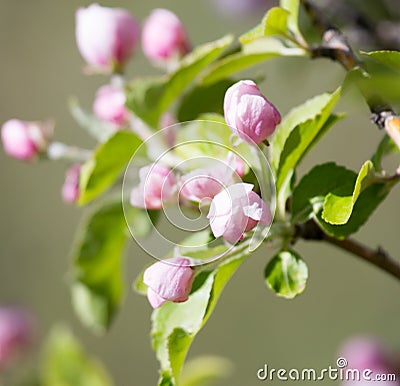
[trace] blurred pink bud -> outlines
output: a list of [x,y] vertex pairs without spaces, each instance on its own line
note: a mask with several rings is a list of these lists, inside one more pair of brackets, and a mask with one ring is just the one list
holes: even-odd
[[176,257],[160,261],[147,268],[144,274],[143,281],[148,287],[147,297],[150,303],[153,308],[158,308],[167,301],[177,302],[183,302],[187,300],[192,287],[194,276],[194,272],[190,265],[190,259],[183,257]]
[[[342,381],[342,385],[348,386],[365,385],[377,383],[372,380],[376,374],[389,374],[394,373],[394,368],[390,355],[381,344],[381,343],[374,338],[370,337],[356,337],[347,341],[341,348],[339,352],[339,356],[346,359],[348,369],[358,369],[362,377],[363,371],[368,369],[372,371],[371,377],[371,381],[360,378],[360,381],[351,379]],[[397,386],[400,384],[396,381],[379,381],[378,384],[385,386]]]
[[187,35],[183,25],[179,18],[171,11],[164,9],[154,9],[144,23],[142,34],[142,46],[144,53],[149,59],[157,64],[165,65],[169,62],[174,62],[190,51]]
[[234,161],[234,165],[235,171],[241,179],[243,177],[245,173],[246,165],[242,158],[239,156],[235,156]]
[[176,193],[176,180],[170,168],[160,163],[156,163],[143,167],[139,171],[140,182],[138,186],[132,189],[130,199],[131,205],[136,207],[150,209],[161,209],[164,203],[172,202],[174,200]]
[[251,142],[250,140],[258,144],[267,139],[274,131],[277,125],[281,122],[281,118],[280,114],[273,104],[267,100],[253,81],[245,80],[232,85],[226,92],[224,102],[224,113],[226,122],[237,135],[243,140],[247,142]]
[[385,130],[387,133],[389,135],[399,148],[400,148],[400,117],[396,116],[390,116],[386,118],[384,126]]
[[270,211],[266,203],[252,190],[254,185],[246,183],[238,183],[228,187],[216,195],[212,201],[208,217],[210,221],[211,229],[215,237],[222,237],[230,243],[234,243],[243,239],[243,234],[252,229],[259,223],[263,225],[268,225],[271,220],[271,216]]
[[235,182],[234,175],[237,157],[232,154],[230,154],[226,163],[220,161],[210,167],[202,169],[197,169],[183,176],[181,181],[182,187],[180,191],[180,195],[187,200],[200,203],[203,200],[207,198],[211,200],[227,186],[232,184]]
[[25,310],[14,307],[0,307],[0,369],[8,366],[21,354],[28,348],[32,341],[33,335],[33,322],[31,317]]
[[62,189],[62,198],[65,203],[75,203],[79,198],[80,193],[79,188],[80,172],[81,168],[81,164],[74,164],[69,167],[66,173],[66,177]]
[[97,4],[93,4],[86,8],[79,8],[76,13],[76,38],[79,51],[93,72],[120,72],[133,53],[139,39],[140,30],[137,22],[128,11],[120,8],[111,8],[103,7]]
[[15,158],[23,160],[33,160],[38,155],[46,150],[52,136],[53,130],[53,124],[46,122],[31,122],[14,119],[11,119],[3,124],[1,131],[1,136],[4,148],[7,154]]
[[99,119],[113,124],[120,128],[128,123],[129,119],[129,113],[125,105],[126,99],[125,93],[122,89],[117,87],[113,85],[104,85],[97,91],[93,106],[93,110],[95,114]]

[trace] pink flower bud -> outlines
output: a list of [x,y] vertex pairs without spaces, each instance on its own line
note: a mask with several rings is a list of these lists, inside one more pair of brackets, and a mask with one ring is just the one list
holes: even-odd
[[[234,169],[237,165],[238,157],[230,153],[228,160],[224,163],[220,161],[214,165],[203,169],[197,169],[183,176],[181,181],[182,187],[180,191],[180,195],[187,200],[200,203],[203,200],[207,198],[211,200],[228,185],[233,184],[235,180],[234,175],[235,171]],[[239,163],[239,170],[241,167]]]
[[80,193],[79,190],[79,184],[80,176],[81,164],[74,164],[69,167],[66,173],[66,177],[62,189],[62,198],[65,203],[75,203],[79,198]]
[[176,257],[160,261],[147,268],[144,274],[143,281],[148,287],[147,297],[150,303],[153,308],[158,308],[167,301],[177,302],[183,302],[187,300],[192,287],[194,276],[194,272],[190,265],[190,259],[183,257]]
[[129,113],[125,105],[126,99],[125,94],[123,90],[115,86],[111,85],[105,85],[100,88],[97,92],[93,106],[93,110],[96,116],[101,120],[114,124],[118,128],[120,128],[128,123],[129,119]]
[[170,168],[160,163],[156,163],[143,167],[139,171],[140,182],[138,186],[132,189],[130,199],[131,205],[136,207],[150,209],[161,209],[164,203],[173,202],[176,195],[176,180]]
[[15,158],[23,160],[33,160],[36,156],[45,151],[52,135],[53,130],[53,126],[51,123],[39,122],[29,122],[15,119],[11,119],[3,124],[1,131],[2,142],[6,153]]
[[[391,356],[383,346],[376,339],[369,337],[357,337],[349,340],[341,347],[339,356],[346,359],[348,369],[358,369],[362,377],[363,371],[368,369],[372,371],[371,378],[373,379],[376,374],[386,374],[395,373],[394,364],[392,363]],[[351,379],[342,381],[342,385],[349,386],[374,383],[373,381],[369,382],[360,377],[360,381]],[[377,384],[387,386],[397,386],[400,384],[396,381],[381,381]]]
[[164,9],[155,9],[146,20],[143,27],[142,36],[142,45],[144,53],[149,59],[157,64],[164,65],[175,61],[185,54],[189,52],[189,44],[186,32],[179,18],[171,11]]
[[32,341],[33,329],[31,316],[25,311],[21,309],[13,307],[4,307],[0,309],[0,369],[8,366],[21,354],[26,350]]
[[247,142],[251,142],[250,140],[258,144],[267,139],[274,131],[277,125],[281,122],[281,118],[280,114],[273,104],[267,100],[253,81],[245,80],[232,85],[226,92],[224,102],[224,113],[226,122],[237,135],[243,140]]
[[137,21],[126,10],[119,8],[111,8],[103,7],[97,4],[93,4],[86,8],[79,8],[76,13],[76,38],[78,47],[81,54],[88,64],[90,69],[95,72],[119,72],[124,66],[131,56],[137,44],[139,37],[139,27]]
[[215,237],[222,237],[230,243],[234,243],[243,239],[243,234],[252,229],[259,223],[263,225],[268,225],[271,220],[271,215],[267,205],[256,193],[252,191],[254,185],[245,183],[238,183],[228,187],[216,195],[212,201],[208,217],[210,221],[211,229]]

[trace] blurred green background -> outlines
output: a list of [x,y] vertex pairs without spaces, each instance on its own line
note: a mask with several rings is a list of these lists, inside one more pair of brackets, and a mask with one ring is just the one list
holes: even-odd
[[[193,345],[190,356],[210,353],[228,357],[235,365],[234,377],[219,384],[235,386],[260,385],[255,372],[267,362],[270,367],[323,368],[335,363],[339,344],[353,334],[373,334],[392,348],[400,348],[400,308],[399,283],[381,271],[328,245],[300,242],[296,248],[309,264],[310,280],[305,293],[291,302],[278,298],[263,283],[263,269],[272,252],[262,248],[244,264],[227,287],[213,316]],[[82,210],[64,205],[60,197],[60,188],[64,179],[65,164],[47,162],[31,165],[15,161],[0,151],[1,198],[0,209],[0,303],[24,304],[36,315],[39,331],[38,344],[56,322],[65,321],[70,325],[89,351],[99,357],[106,365],[118,386],[156,385],[158,364],[151,350],[149,336],[151,311],[147,301],[130,290],[130,282],[150,259],[131,241],[126,260],[127,293],[123,308],[108,334],[102,338],[96,337],[80,326],[73,313],[68,288],[69,252]],[[83,105],[90,108],[95,90],[108,80],[99,76],[89,77],[82,75],[83,62],[76,48],[74,34],[74,13],[77,8],[91,2],[74,0],[0,0],[0,122],[16,117],[27,120],[56,119],[56,139],[69,143],[92,147],[93,141],[79,129],[68,113],[67,98],[76,95]],[[345,75],[339,66],[324,60],[312,62],[306,59],[279,59],[258,67],[258,71],[266,76],[262,89],[284,114],[295,105],[320,92],[334,90]],[[357,170],[372,153],[381,135],[369,121],[367,108],[354,92],[343,97],[339,110],[348,111],[348,117],[326,136],[307,158],[300,170],[306,171],[318,161],[334,161]],[[141,20],[155,7],[166,7],[176,12],[185,22],[194,45],[215,39],[228,32],[238,34],[247,30],[258,20],[224,20],[214,13],[209,0],[120,1],[103,1],[102,5],[126,7]],[[372,246],[383,245],[392,255],[400,257],[399,238],[399,190],[395,189],[356,237]],[[139,50],[129,66],[128,75],[132,77],[154,72]]]

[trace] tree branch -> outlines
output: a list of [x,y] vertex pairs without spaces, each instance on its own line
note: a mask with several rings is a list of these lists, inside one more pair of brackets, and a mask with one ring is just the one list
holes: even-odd
[[296,226],[296,238],[301,238],[307,240],[320,241],[324,241],[341,249],[346,251],[379,268],[391,275],[400,280],[400,262],[392,257],[385,251],[381,248],[373,249],[351,238],[347,238],[342,240],[326,235],[314,220],[310,220],[305,223]]
[[[347,38],[337,27],[330,23],[322,12],[309,0],[301,0],[302,4],[309,15],[313,23],[322,33],[322,43],[311,48],[311,57],[315,58],[326,57],[339,63],[348,71],[358,67],[362,67],[362,62],[356,56]],[[396,116],[391,106],[380,97],[361,87],[359,87],[372,113],[370,119],[379,129],[383,129],[386,119],[390,116]]]

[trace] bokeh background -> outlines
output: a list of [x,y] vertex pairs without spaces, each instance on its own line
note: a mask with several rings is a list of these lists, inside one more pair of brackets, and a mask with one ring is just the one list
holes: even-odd
[[[376,336],[391,348],[400,350],[400,306],[399,283],[381,271],[331,246],[313,242],[298,242],[297,249],[309,265],[310,279],[305,293],[291,302],[278,298],[264,285],[262,272],[272,252],[262,248],[245,263],[228,285],[214,314],[193,345],[189,356],[211,353],[229,358],[235,365],[234,376],[219,385],[250,386],[261,384],[256,377],[257,370],[266,363],[272,367],[299,368],[308,367],[323,368],[335,363],[339,345],[350,336],[364,334]],[[70,325],[85,347],[104,362],[118,386],[150,386],[156,384],[158,364],[151,350],[149,336],[151,310],[145,298],[139,296],[130,289],[130,283],[149,259],[132,240],[126,258],[126,275],[127,289],[124,304],[109,333],[101,338],[92,335],[79,324],[72,311],[68,286],[70,265],[69,250],[83,210],[65,205],[61,201],[60,190],[64,177],[65,165],[61,163],[41,162],[34,166],[10,159],[0,151],[0,304],[23,304],[35,314],[38,330],[37,348],[52,326],[61,321]],[[67,101],[70,96],[77,96],[83,105],[90,108],[95,91],[108,79],[99,76],[87,77],[82,72],[83,62],[76,48],[74,33],[74,13],[79,6],[90,5],[89,1],[67,0],[0,0],[0,122],[16,117],[27,120],[56,119],[56,139],[72,144],[91,147],[94,143],[75,123],[68,112]],[[259,66],[256,72],[266,76],[261,88],[283,113],[317,93],[335,90],[345,75],[339,66],[326,60],[312,61],[305,59],[278,59]],[[348,117],[328,134],[306,159],[300,170],[304,173],[317,162],[332,161],[357,169],[373,152],[382,135],[369,121],[367,108],[355,92],[348,92],[337,109],[348,112]],[[102,5],[126,7],[141,20],[155,7],[166,7],[176,12],[185,23],[194,45],[215,39],[229,32],[238,34],[250,28],[262,15],[251,18],[224,18],[213,9],[210,1],[162,0],[133,1],[101,1]],[[356,237],[372,246],[383,245],[393,256],[400,257],[399,236],[399,191],[397,187]],[[155,73],[139,50],[128,68],[128,77]],[[38,360],[37,355],[19,365],[30,367]],[[393,159],[388,166],[394,168],[399,160]]]

